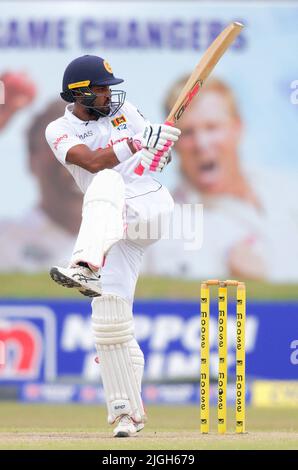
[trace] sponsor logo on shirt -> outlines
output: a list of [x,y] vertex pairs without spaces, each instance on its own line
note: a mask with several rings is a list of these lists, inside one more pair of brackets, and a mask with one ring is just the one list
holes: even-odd
[[[123,137],[123,138],[112,141],[114,140],[110,139],[110,140],[106,146],[105,147],[105,148],[109,148],[116,144],[120,142],[126,141],[130,139],[130,137]],[[102,147],[98,148],[101,149],[101,148]]]
[[77,136],[80,140],[84,140],[85,138],[90,137],[94,135],[93,133],[94,132],[90,130],[86,132],[85,132],[82,134],[77,134]]
[[53,144],[55,149],[56,151],[57,149],[59,144],[63,139],[67,139],[68,138],[68,134],[65,134],[61,136],[56,139]]
[[127,129],[126,120],[125,116],[123,115],[120,116],[112,120],[112,125],[119,130]]

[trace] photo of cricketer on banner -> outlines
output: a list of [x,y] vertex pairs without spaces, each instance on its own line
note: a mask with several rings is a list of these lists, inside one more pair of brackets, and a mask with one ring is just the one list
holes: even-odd
[[[48,104],[56,99],[56,90],[60,87],[58,73],[44,86],[40,86],[50,74],[50,63],[42,52],[47,48],[59,70],[63,71],[66,63],[76,56],[94,53],[99,50],[111,57],[118,70],[127,70],[123,52],[128,50],[131,57],[129,77],[125,82],[127,97],[140,106],[141,112],[146,118],[162,122],[169,112],[192,69],[215,38],[230,22],[239,21],[248,26],[244,28],[204,85],[197,102],[181,118],[182,137],[174,151],[171,165],[158,177],[173,193],[176,204],[204,204],[204,242],[196,252],[191,253],[176,241],[170,239],[168,244],[157,244],[149,255],[143,269],[144,274],[183,276],[194,279],[240,276],[277,282],[294,282],[298,279],[297,266],[289,252],[289,247],[295,250],[296,224],[295,146],[296,112],[289,99],[293,77],[291,51],[287,45],[294,19],[294,7],[270,7],[269,17],[264,10],[242,4],[235,8],[225,5],[201,5],[199,11],[190,3],[185,9],[176,1],[168,12],[163,4],[159,5],[161,21],[157,21],[146,4],[139,10],[128,3],[126,13],[115,21],[116,5],[111,5],[106,18],[83,16],[61,4],[60,16],[45,3],[41,15],[29,15],[26,7],[3,9],[1,43],[3,73],[17,74],[21,69],[26,71],[26,112],[18,111],[18,119],[7,119],[0,136],[2,147],[11,151],[12,158],[3,160],[1,192],[7,203],[0,208],[1,242],[5,248],[1,271],[43,271],[57,255],[60,264],[64,263],[73,248],[74,237],[80,218],[80,205],[60,197],[53,200],[51,213],[43,208],[43,190],[32,178],[23,141],[30,121],[36,127],[36,118],[46,112]],[[150,51],[152,61],[163,74],[161,86],[152,87],[150,73],[142,74],[142,88],[138,71],[148,69],[148,63],[144,58],[144,50]],[[27,220],[45,230],[41,242],[23,228]],[[23,198],[17,197],[4,174],[13,173]],[[256,62],[260,72],[251,87],[251,81],[245,79]],[[254,112],[261,102],[264,117],[260,126]],[[220,108],[221,123],[205,111]],[[221,243],[212,236],[220,225],[223,230]],[[276,45],[274,55],[267,55],[268,43]],[[54,233],[48,238],[46,227],[54,225]],[[54,252],[61,240],[64,244],[60,254]],[[260,26],[266,20],[267,32],[265,36]],[[19,68],[15,67],[11,52],[17,57]],[[276,114],[269,111],[272,100],[275,104]],[[212,146],[207,153],[205,146],[210,138]],[[11,248],[12,240],[20,248],[16,251]],[[114,128],[122,132],[125,122]],[[81,133],[79,138],[83,143],[88,137]],[[68,222],[68,207],[73,214]],[[11,20],[9,11],[13,11],[15,20]],[[150,98],[144,90],[151,88]],[[265,54],[267,58],[266,67],[262,59]],[[282,192],[272,189],[283,186]],[[169,60],[165,64],[164,59],[168,53]],[[62,14],[67,9],[67,20]],[[26,46],[26,56],[21,54]]]

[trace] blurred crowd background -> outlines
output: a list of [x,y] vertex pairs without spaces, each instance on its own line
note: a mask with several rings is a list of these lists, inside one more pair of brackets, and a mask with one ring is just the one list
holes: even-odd
[[210,42],[231,21],[238,20],[244,23],[245,29],[218,66],[202,92],[179,124],[183,132],[175,152],[173,162],[161,176],[161,181],[169,187],[177,203],[203,204],[203,245],[195,251],[185,250],[182,240],[163,241],[151,249],[143,268],[145,274],[180,277],[194,279],[231,276],[280,282],[298,282],[298,205],[296,141],[297,109],[293,99],[295,91],[291,86],[297,75],[295,60],[295,47],[298,36],[297,25],[298,7],[292,3],[208,2],[86,2],[81,10],[76,2],[59,2],[59,8],[53,8],[54,2],[43,2],[42,8],[35,8],[36,2],[3,2],[0,24],[1,79],[5,87],[5,104],[0,106],[1,192],[0,219],[0,268],[2,272],[35,272],[47,270],[53,264],[67,262],[80,222],[82,197],[68,174],[52,155],[44,139],[44,129],[49,122],[63,114],[65,105],[59,96],[64,68],[75,57],[88,53],[104,56],[110,63],[116,75],[123,76],[126,95],[152,123],[163,120],[188,76]]

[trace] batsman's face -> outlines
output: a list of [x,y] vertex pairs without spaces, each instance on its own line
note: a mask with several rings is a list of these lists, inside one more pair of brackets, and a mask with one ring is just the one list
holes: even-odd
[[238,159],[237,150],[241,135],[241,124],[239,119],[233,115],[226,98],[218,92],[211,91],[207,91],[200,96],[192,103],[179,121],[179,126],[182,132],[181,136],[175,147],[180,157],[180,165],[182,171],[193,186],[200,191],[206,193],[215,194],[225,190],[225,183],[230,174],[234,174],[238,164]]
[[97,96],[93,104],[93,106],[97,108],[102,114],[108,116],[110,112],[111,98],[111,91],[109,87],[107,86],[102,87],[98,86],[92,86],[91,89]]

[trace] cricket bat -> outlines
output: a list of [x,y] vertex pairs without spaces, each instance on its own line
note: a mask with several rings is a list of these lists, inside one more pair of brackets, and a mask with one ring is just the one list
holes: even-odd
[[[233,22],[224,29],[215,39],[203,55],[200,61],[193,71],[182,90],[177,99],[165,122],[168,125],[175,125],[182,115],[187,107],[202,87],[204,83],[220,59],[242,30],[243,26],[240,22]],[[143,175],[144,168],[141,163],[135,168],[134,172],[139,175]]]

